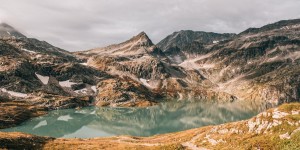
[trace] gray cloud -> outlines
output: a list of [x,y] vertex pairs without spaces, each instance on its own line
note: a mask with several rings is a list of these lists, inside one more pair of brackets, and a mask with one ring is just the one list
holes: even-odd
[[62,0],[0,0],[0,22],[7,22],[29,37],[33,37],[47,41],[56,46],[72,51],[89,49],[91,48],[105,46],[109,44],[121,42],[137,34],[142,31],[146,32],[152,40],[156,43],[169,34],[175,31],[182,30],[210,31],[223,33],[228,32],[238,33],[250,27],[257,27],[280,20],[300,18],[300,0],[198,0]]

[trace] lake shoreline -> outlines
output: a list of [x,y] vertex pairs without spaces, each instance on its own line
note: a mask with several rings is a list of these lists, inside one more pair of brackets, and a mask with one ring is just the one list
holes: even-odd
[[[104,138],[78,139],[69,139],[44,137],[34,136],[29,134],[19,133],[6,133],[0,132],[0,148],[19,148],[52,149],[76,149],[83,148],[120,149],[183,149],[199,148],[216,149],[220,148],[231,149],[234,147],[238,149],[260,148],[269,149],[282,149],[287,148],[292,149],[300,146],[298,141],[299,141],[300,130],[299,126],[300,122],[299,112],[300,108],[300,103],[293,103],[289,104],[284,104],[276,108],[273,108],[263,112],[247,120],[235,122],[214,126],[210,126],[188,130],[180,132],[159,135],[148,137],[121,136]],[[267,126],[263,124],[267,122]]]
[[79,109],[67,109],[50,111],[45,115],[33,118],[17,126],[10,128],[0,130],[0,131],[11,132],[22,132],[42,136],[47,136],[59,138],[83,138],[106,137],[122,135],[139,136],[149,137],[155,135],[175,132],[212,125],[217,125],[225,123],[248,119],[263,111],[245,102],[223,103],[206,103],[194,101],[177,101],[173,100],[155,106],[140,108],[110,107],[86,107]]

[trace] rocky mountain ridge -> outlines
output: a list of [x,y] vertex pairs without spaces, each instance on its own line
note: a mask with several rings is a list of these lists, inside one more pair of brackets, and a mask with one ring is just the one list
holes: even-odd
[[[0,57],[1,61],[0,76],[1,95],[5,95],[13,99],[30,99],[42,97],[48,95],[55,97],[63,96],[73,98],[89,96],[97,106],[149,106],[166,99],[197,100],[206,101],[227,102],[239,100],[245,100],[261,102],[267,105],[275,105],[286,102],[299,101],[299,26],[299,20],[290,20],[271,24],[254,30],[250,29],[237,35],[233,34],[222,34],[187,31],[182,31],[174,33],[163,40],[156,47],[144,31],[125,42],[105,47],[71,53],[36,39],[28,38],[6,24],[1,25],[1,37],[0,42],[1,46]],[[16,34],[9,36],[8,32]],[[180,56],[180,61],[175,61]]]
[[211,45],[233,38],[236,35],[232,33],[226,33],[222,34],[210,32],[195,31],[187,30],[181,30],[181,31],[173,33],[162,40],[157,44],[158,47],[163,50],[163,51],[172,61],[174,63],[179,64],[177,63],[182,63],[186,59],[195,57],[198,55],[202,55],[208,52],[209,52],[210,46]]
[[139,34],[124,42],[117,44],[110,45],[106,47],[101,48],[97,48],[90,50],[79,52],[76,53],[81,54],[89,56],[97,54],[97,55],[101,55],[120,56],[137,56],[146,54],[155,55],[163,55],[163,53],[154,45],[145,32],[143,32],[139,33]]
[[[222,92],[217,92],[212,89],[205,88],[204,86],[208,87],[212,87],[213,85],[210,81],[206,80],[197,70],[186,70],[183,68],[172,64],[170,60],[160,49],[155,46],[144,32],[143,32],[138,35],[125,42],[103,48],[99,48],[75,53],[79,57],[87,59],[87,65],[97,69],[119,77],[120,79],[107,80],[110,82],[106,82],[105,86],[99,87],[99,91],[101,91],[96,99],[100,100],[102,105],[103,104],[115,105],[115,99],[121,99],[122,102],[132,102],[136,103],[140,98],[137,96],[132,95],[132,91],[129,89],[135,89],[140,91],[148,91],[145,93],[151,93],[156,96],[146,97],[145,101],[153,101],[151,97],[159,98],[168,98],[189,99],[225,101],[234,101],[236,98],[232,95]],[[117,93],[121,91],[123,91],[120,98],[112,97],[103,93]],[[132,88],[119,88],[120,87],[129,83],[134,83]],[[113,82],[113,87],[119,85],[118,88],[105,88]],[[93,57],[89,57],[90,54]]]
[[9,37],[22,38],[23,38],[27,37],[15,29],[11,26],[5,23],[1,23],[0,26],[0,37],[2,38],[6,37],[11,38]]
[[300,48],[299,41],[300,20],[293,20],[291,21],[283,21],[265,26],[258,30],[262,32],[252,32],[248,33],[244,32],[240,34],[235,38],[219,44],[211,48],[210,52],[197,58],[188,60],[180,64],[180,66],[191,69],[201,69],[205,77],[217,84],[218,88],[234,95],[241,99],[252,100],[261,100],[276,104],[294,101],[299,101],[299,52]]

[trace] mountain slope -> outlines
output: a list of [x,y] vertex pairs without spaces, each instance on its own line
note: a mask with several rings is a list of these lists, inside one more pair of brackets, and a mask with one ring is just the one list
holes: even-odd
[[207,45],[216,44],[222,41],[233,38],[235,34],[228,33],[222,34],[210,32],[195,31],[187,30],[181,30],[183,31],[175,32],[162,40],[157,44],[158,47],[163,50],[166,55],[175,63],[181,63],[182,61],[195,55],[204,54],[208,52],[209,52],[209,47],[207,47]]
[[[265,102],[270,105],[293,101],[299,101],[299,42],[299,20],[283,21],[265,26],[254,31],[247,30],[238,35],[230,34],[220,34],[200,32],[182,31],[169,36],[159,44],[164,48],[169,48],[175,45],[179,51],[172,51],[172,56],[167,50],[163,51],[152,43],[148,36],[143,32],[122,43],[80,52],[71,53],[55,47],[45,42],[26,37],[8,25],[4,24],[1,31],[3,35],[0,41],[1,46],[0,57],[1,61],[0,78],[1,93],[17,98],[24,97],[40,97],[37,93],[52,94],[59,96],[75,97],[82,96],[90,96],[94,98],[97,105],[126,106],[139,106],[152,105],[163,99],[191,99],[213,101],[223,101],[246,100]],[[184,58],[174,64],[174,57],[182,54]],[[7,32],[15,33],[20,36],[9,36]],[[219,42],[213,43],[213,40],[222,40]],[[201,46],[194,44],[198,42]]]
[[264,32],[276,29],[289,29],[290,27],[295,28],[299,24],[300,20],[300,19],[294,19],[292,20],[287,20],[277,21],[279,22],[269,24],[264,26],[260,28],[250,28],[246,30],[239,34],[239,35],[246,34],[262,32]]
[[119,44],[115,44],[102,48],[98,48],[86,51],[76,53],[79,54],[86,55],[90,56],[94,54],[100,55],[104,55],[123,56],[137,56],[146,54],[157,55],[161,55],[163,54],[160,49],[157,48],[152,42],[146,34],[145,32],[143,32],[139,33],[139,34],[124,42]]
[[249,33],[249,29],[230,40],[214,45],[206,55],[199,56],[193,59],[189,59],[179,65],[185,68],[193,70],[195,69],[202,71],[205,77],[217,84],[219,89],[234,95],[241,99],[249,100],[266,101],[270,104],[276,104],[293,101],[299,101],[300,89],[299,84],[300,78],[299,74],[300,62],[300,31],[300,21],[298,20],[283,21],[265,26]]
[[33,107],[40,106],[45,110],[49,110],[61,108],[71,108],[85,106],[91,104],[92,97],[97,92],[96,85],[102,78],[107,78],[110,76],[105,73],[86,66],[80,63],[81,61],[76,58],[76,56],[71,53],[51,45],[46,42],[31,38],[28,38],[7,24],[0,24],[0,38],[0,97],[6,97],[6,102],[21,101]]
[[[102,71],[104,71],[116,77],[118,79],[109,80],[105,81],[105,84],[100,84],[98,96],[96,98],[96,103],[102,105],[134,105],[140,101],[159,101],[163,98],[166,99],[170,98],[171,99],[177,98],[182,99],[192,99],[214,101],[214,100],[221,101],[231,101],[235,100],[235,96],[222,92],[217,92],[206,87],[213,87],[214,84],[202,76],[200,72],[191,70],[187,71],[181,67],[171,64],[169,60],[163,52],[153,44],[146,34],[143,32],[125,42],[113,45],[104,48],[100,48],[74,53],[82,58],[87,59],[87,65]],[[117,97],[114,95],[104,93],[119,93]],[[151,96],[145,94],[149,92]],[[115,87],[117,88],[106,88],[108,87]],[[124,85],[128,85],[125,87],[121,87]]]
[[7,37],[11,37],[20,38],[25,37],[24,35],[15,29],[11,26],[5,23],[1,23],[0,26],[0,37],[2,38]]

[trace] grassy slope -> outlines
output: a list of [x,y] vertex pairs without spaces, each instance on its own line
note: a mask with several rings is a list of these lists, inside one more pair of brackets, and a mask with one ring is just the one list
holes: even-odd
[[277,108],[266,111],[248,120],[214,126],[210,126],[174,133],[166,134],[143,138],[144,137],[128,137],[124,136],[105,138],[81,139],[59,139],[40,137],[30,135],[21,133],[0,133],[0,147],[5,148],[23,148],[66,149],[288,149],[288,150],[300,148],[300,103],[283,104]]

